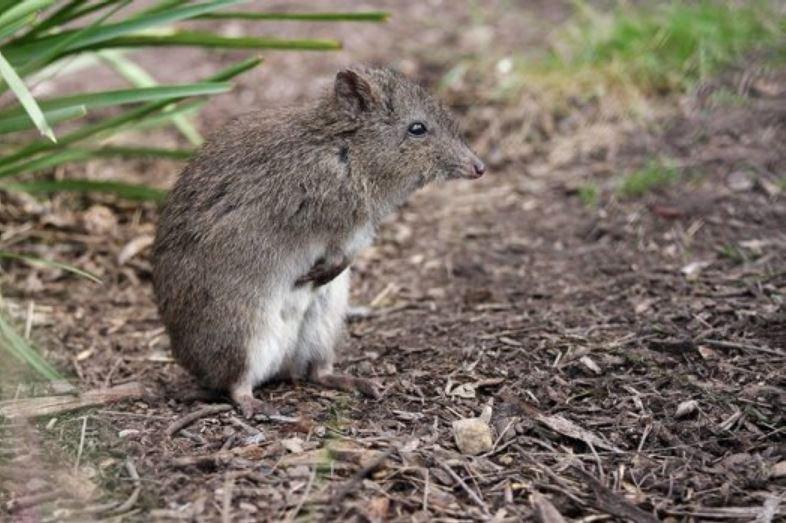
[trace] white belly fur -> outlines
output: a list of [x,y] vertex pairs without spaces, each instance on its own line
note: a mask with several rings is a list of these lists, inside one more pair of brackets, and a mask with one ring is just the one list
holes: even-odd
[[[254,387],[284,373],[295,362],[323,357],[332,362],[333,345],[343,325],[343,319],[346,311],[349,280],[349,269],[333,281],[317,289],[307,286],[295,289],[288,277],[268,293],[260,307],[260,317],[257,329],[247,348],[248,360],[248,380]],[[373,239],[373,227],[369,224],[356,231],[348,240],[344,251],[351,257],[370,244]],[[325,316],[307,326],[302,325],[305,313],[318,299],[322,299],[320,314]],[[327,346],[316,348],[314,341],[319,341]],[[313,261],[312,260],[298,273],[302,274]],[[308,351],[309,354],[298,355],[297,350]],[[325,351],[321,356],[314,351]]]
[[303,316],[314,298],[314,292],[309,288],[304,288],[286,291],[282,288],[272,295],[268,296],[262,305],[261,316],[256,332],[251,341],[248,348],[248,367],[249,377],[253,387],[269,380],[278,374],[288,356],[295,348]]

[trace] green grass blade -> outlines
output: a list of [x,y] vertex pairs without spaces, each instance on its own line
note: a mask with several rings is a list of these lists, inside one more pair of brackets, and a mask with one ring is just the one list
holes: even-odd
[[54,0],[23,0],[12,7],[0,13],[0,29],[4,28],[15,23],[17,21],[48,7],[56,1]]
[[33,369],[43,377],[51,381],[62,379],[56,370],[40,356],[33,346],[28,341],[18,334],[8,322],[0,314],[0,346],[13,356]]
[[70,149],[65,150],[55,150],[54,152],[42,155],[35,158],[15,163],[6,164],[0,168],[0,179],[14,175],[42,170],[57,166],[62,164],[89,159],[89,153],[84,150]]
[[185,3],[190,0],[161,0],[152,7],[145,10],[140,13],[139,16],[164,11],[181,5]]
[[25,76],[45,66],[55,58],[73,42],[77,41],[84,35],[93,29],[99,26],[106,20],[131,2],[131,0],[123,0],[115,3],[119,4],[93,21],[90,25],[73,32],[67,37],[59,41],[54,45],[48,47],[44,53],[29,61],[19,70]]
[[[83,105],[69,107],[51,110],[43,110],[45,117],[50,124],[55,124],[63,121],[83,117],[87,112],[86,107]],[[21,115],[6,117],[0,117],[0,134],[15,132],[32,129],[35,125],[26,113]]]
[[4,184],[0,184],[3,189],[23,192],[44,194],[58,192],[77,192],[84,193],[91,192],[110,193],[129,200],[162,202],[165,198],[167,192],[149,186],[128,184],[120,182],[77,179],[70,179],[66,180],[42,180]]
[[22,28],[31,23],[35,18],[35,14],[31,14],[26,17],[17,20],[12,23],[0,28],[0,41],[1,41],[12,35]]
[[[143,69],[139,65],[123,56],[121,52],[111,51],[99,51],[100,57],[106,61],[120,74],[135,86],[140,87],[153,87],[157,86],[157,82]],[[205,141],[194,125],[185,114],[172,115],[172,122],[177,129],[187,138],[192,145],[199,146]]]
[[3,12],[14,6],[13,5],[19,0],[0,0],[0,12]]
[[[199,83],[116,90],[70,95],[41,101],[39,105],[43,110],[49,110],[60,109],[78,106],[83,106],[87,109],[93,109],[134,103],[164,101],[166,102],[186,97],[210,95],[224,93],[231,90],[232,86],[229,82],[203,82]],[[0,112],[0,118],[20,115],[24,113],[19,107]]]
[[115,157],[138,158],[163,158],[175,160],[188,160],[194,153],[195,149],[177,149],[150,147],[107,146],[92,148],[86,148],[94,157]]
[[64,3],[61,8],[56,10],[45,19],[38,23],[33,27],[29,33],[25,35],[26,39],[32,38],[34,35],[38,35],[58,26],[62,26],[72,21],[98,11],[117,3],[127,3],[127,0],[103,0],[85,4],[84,0],[72,0]]
[[[132,47],[149,46],[153,47],[178,46],[217,48],[248,49],[307,50],[320,51],[341,49],[342,44],[336,40],[318,39],[284,39],[269,37],[226,37],[207,32],[193,31],[178,31],[166,34],[135,34],[124,36],[101,42],[100,48],[119,47]],[[78,50],[91,50],[99,46],[85,46]]]
[[[133,17],[118,23],[99,26],[83,32],[78,39],[73,40],[63,49],[64,53],[75,50],[89,47],[135,32],[140,31],[190,18],[241,2],[243,0],[212,0],[207,2],[175,8],[138,17]],[[74,33],[82,29],[74,29],[36,39],[29,42],[15,42],[7,46],[6,55],[9,62],[13,64],[23,64],[36,60],[65,39],[69,39]]]
[[38,104],[24,83],[13,68],[0,52],[0,74],[15,95],[42,135],[48,138],[53,142],[57,142],[55,136]]
[[[138,108],[133,109],[115,117],[109,118],[95,124],[85,126],[66,135],[61,137],[59,145],[40,141],[32,143],[3,159],[4,167],[0,167],[0,178],[25,171],[18,168],[21,163],[29,162],[31,156],[72,144],[109,130],[116,129],[131,123],[140,121],[152,114],[158,112],[172,103],[188,97],[183,97],[162,101],[150,102]],[[257,66],[263,59],[255,57],[238,62],[207,78],[204,83],[224,82]]]
[[[0,167],[0,179],[20,174],[32,173],[65,164],[85,161],[98,157],[110,157],[114,156],[127,157],[156,157],[183,160],[187,159],[194,153],[190,149],[172,149],[148,147],[121,147],[105,146],[103,147],[94,147],[60,149],[50,153],[41,155],[31,160],[14,164],[4,167]],[[4,184],[0,183],[0,187],[11,187],[11,184]]]
[[226,12],[218,12],[201,15],[197,18],[214,19],[264,20],[295,21],[305,21],[328,22],[346,21],[355,22],[384,22],[389,18],[390,14],[386,12],[377,11],[365,12],[343,12],[301,13],[252,12],[232,11]]
[[142,130],[171,125],[173,118],[179,115],[185,115],[192,116],[198,113],[207,103],[202,100],[194,100],[196,101],[183,102],[176,104],[172,104],[161,111],[127,124],[115,130],[118,132],[124,132],[130,130]]
[[24,261],[36,265],[36,264],[59,269],[79,276],[90,280],[96,283],[101,283],[101,280],[95,275],[71,265],[56,261],[23,254],[12,253],[7,251],[0,251],[0,258],[19,260]]

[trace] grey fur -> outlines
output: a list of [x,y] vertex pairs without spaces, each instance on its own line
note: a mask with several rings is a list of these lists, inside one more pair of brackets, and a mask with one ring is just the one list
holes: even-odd
[[[311,266],[336,264],[354,254],[341,251],[352,233],[365,224],[376,225],[380,219],[403,202],[411,192],[434,180],[482,175],[483,165],[462,140],[456,123],[441,104],[416,85],[390,69],[351,69],[338,72],[333,90],[315,102],[303,106],[253,112],[234,119],[214,135],[184,170],[171,192],[161,216],[153,249],[154,287],[160,313],[169,333],[175,358],[207,387],[230,391],[246,374],[248,346],[272,282],[295,286]],[[410,136],[407,129],[415,119],[424,122],[430,131],[423,137]],[[291,257],[302,251],[305,271]],[[313,245],[322,245],[322,252],[313,253]],[[318,307],[303,317],[308,322]],[[314,286],[326,282],[313,278]],[[333,347],[323,348],[332,355]]]

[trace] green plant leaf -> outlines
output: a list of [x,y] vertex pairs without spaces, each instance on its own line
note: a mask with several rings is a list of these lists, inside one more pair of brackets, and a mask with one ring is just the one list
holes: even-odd
[[150,147],[103,146],[102,147],[86,148],[89,153],[96,157],[115,157],[138,158],[163,158],[175,160],[188,160],[194,153],[195,149],[177,149]]
[[[208,32],[190,31],[175,31],[166,33],[144,34],[132,34],[101,42],[100,48],[119,47],[123,48],[145,46],[155,47],[168,46],[180,46],[218,48],[253,49],[304,50],[320,51],[341,49],[342,44],[334,40],[302,39],[285,39],[265,37],[225,37]],[[85,46],[79,50],[90,50],[95,46]]]
[[66,53],[74,50],[88,47],[132,33],[190,18],[228,6],[239,3],[244,0],[213,0],[207,2],[179,7],[132,18],[113,24],[102,25],[86,31],[80,29],[66,30],[56,34],[35,39],[31,41],[13,42],[6,47],[6,55],[9,62],[16,65],[36,60],[50,49],[66,39],[70,39],[74,32],[82,32],[79,38],[71,41],[62,51]]
[[[78,118],[83,116],[88,112],[83,104],[69,107],[50,110],[43,110],[45,117],[50,124],[55,124],[67,120]],[[15,132],[26,130],[34,127],[35,125],[27,114],[23,114],[15,116],[8,116],[4,117],[0,116],[0,134]]]
[[25,26],[31,23],[35,18],[35,14],[31,14],[26,17],[17,20],[1,28],[0,29],[0,41],[14,34],[20,29]]
[[94,12],[99,11],[115,4],[127,4],[129,0],[104,0],[87,3],[82,0],[71,0],[63,3],[64,4],[61,8],[56,10],[46,18],[35,25],[28,34],[25,35],[25,39],[32,39],[33,36],[46,32],[48,30],[57,26],[62,26],[72,21],[85,16]]
[[171,104],[158,113],[154,113],[145,117],[116,128],[117,133],[121,133],[130,130],[141,130],[164,126],[171,124],[174,117],[181,114],[190,116],[199,112],[207,103],[202,100],[191,100],[182,102],[175,104]]
[[55,2],[55,0],[23,0],[12,7],[0,13],[0,29],[10,26],[19,20],[27,17],[32,14],[49,6]]
[[[193,150],[183,149],[169,149],[150,147],[130,147],[105,146],[101,147],[72,148],[62,149],[39,156],[34,159],[6,167],[0,169],[0,179],[22,173],[32,173],[52,168],[64,164],[81,162],[100,157],[153,157],[183,160],[190,158],[193,154]],[[12,184],[4,184],[0,181],[0,187],[11,188]]]
[[0,178],[6,177],[22,173],[34,172],[70,162],[85,160],[89,158],[89,153],[85,150],[67,149],[65,150],[57,150],[51,153],[16,163],[8,164],[0,167]]
[[377,11],[365,12],[333,12],[311,13],[292,13],[258,12],[229,11],[225,12],[216,12],[199,16],[196,18],[215,19],[265,20],[298,21],[335,22],[340,21],[363,22],[384,22],[389,18],[390,14],[386,12]]
[[[59,144],[53,144],[41,141],[31,143],[3,159],[4,167],[0,167],[0,178],[23,172],[29,167],[19,167],[31,163],[37,168],[41,167],[34,163],[40,159],[29,160],[35,155],[61,148],[105,132],[119,129],[126,125],[141,121],[171,104],[188,97],[183,96],[178,98],[151,102],[114,117],[109,118],[91,125],[87,125],[61,137]],[[255,57],[238,62],[207,78],[204,83],[224,82],[258,65],[263,59]],[[60,153],[73,154],[79,151],[60,151]]]
[[13,68],[0,52],[0,74],[15,95],[42,135],[48,138],[53,142],[57,142],[55,136],[38,104],[24,83]]
[[16,332],[0,313],[0,347],[4,348],[9,354],[30,367],[43,377],[51,381],[62,379],[54,367],[44,360],[30,343]]
[[71,33],[68,37],[60,40],[55,44],[48,47],[44,53],[38,55],[23,66],[20,71],[22,75],[26,76],[32,72],[40,69],[56,57],[73,42],[77,41],[91,30],[99,26],[106,20],[123,7],[129,4],[131,0],[121,0],[115,7],[96,19],[91,24]]
[[[106,50],[104,51],[99,51],[99,56],[107,62],[120,74],[135,86],[140,87],[153,87],[157,86],[157,82],[143,69],[139,65],[125,57],[122,53],[117,51]],[[194,125],[185,114],[172,115],[172,122],[177,129],[187,138],[192,145],[199,146],[205,141]]]
[[68,179],[64,180],[40,180],[27,182],[9,183],[0,183],[2,189],[31,193],[77,192],[86,193],[90,192],[109,193],[131,200],[162,202],[166,196],[165,191],[142,185],[137,185],[111,181],[101,181],[78,179]]
[[[83,106],[87,109],[94,109],[119,105],[144,102],[171,101],[188,97],[208,95],[224,93],[232,89],[232,84],[225,82],[201,82],[201,83],[148,87],[77,94],[40,101],[39,106],[44,110],[48,111],[79,106]],[[24,113],[20,107],[0,112],[0,118],[20,115]]]

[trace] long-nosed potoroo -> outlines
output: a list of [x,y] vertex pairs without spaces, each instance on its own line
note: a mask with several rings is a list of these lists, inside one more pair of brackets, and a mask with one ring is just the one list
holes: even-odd
[[253,388],[269,380],[305,378],[324,386],[378,395],[374,381],[333,372],[334,356],[348,306],[349,266],[358,252],[372,242],[377,223],[416,190],[435,180],[481,177],[486,167],[467,145],[450,113],[423,89],[393,70],[356,67],[338,72],[331,90],[312,103],[290,108],[252,112],[236,118],[214,134],[180,175],[162,212],[153,249],[153,280],[159,311],[168,332],[175,358],[207,388],[227,392],[247,418],[265,407],[253,396]]

